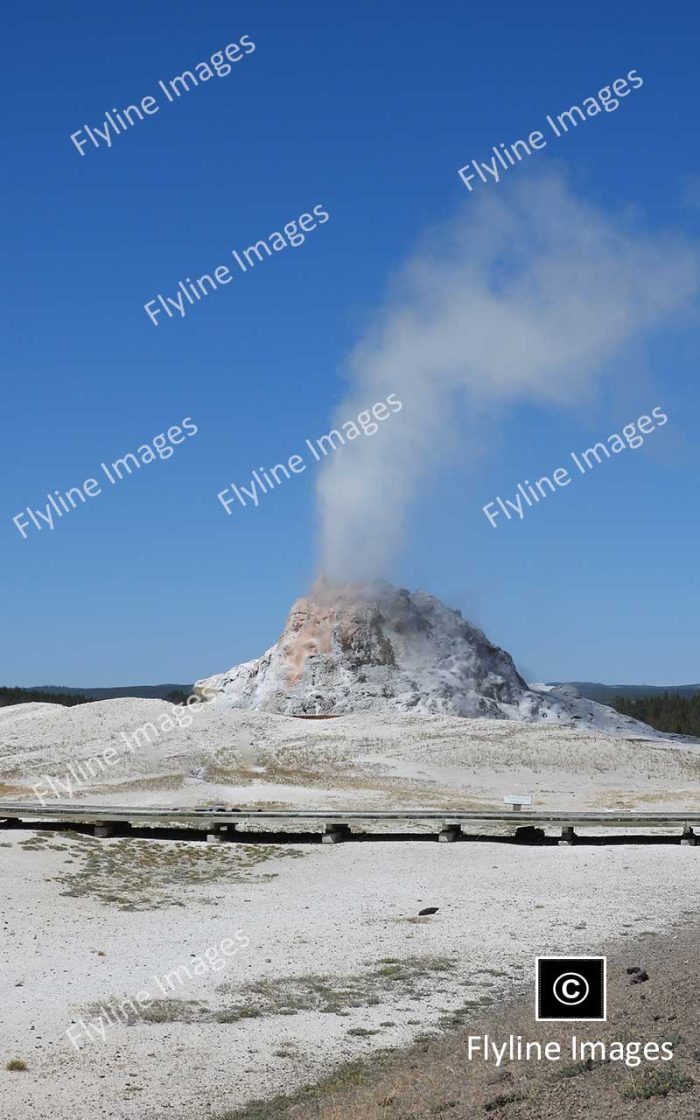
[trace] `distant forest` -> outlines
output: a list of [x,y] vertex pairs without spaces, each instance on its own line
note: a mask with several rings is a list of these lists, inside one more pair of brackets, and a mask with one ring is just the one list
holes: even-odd
[[[65,706],[71,706],[91,702],[99,697],[87,694],[73,693],[66,691],[58,691],[54,692],[43,689],[29,689],[25,688],[0,686],[0,708],[2,707],[33,702],[48,703],[54,703]],[[162,698],[174,704],[183,704],[187,698],[190,691],[175,687],[158,698]],[[125,690],[121,695],[130,695],[129,691]],[[157,692],[157,687],[146,691]],[[93,690],[98,692],[110,690]],[[118,695],[120,690],[114,690]]]
[[87,698],[81,695],[68,693],[54,693],[17,687],[0,687],[0,707],[33,702],[50,703],[56,703],[67,706],[71,706],[87,702]]
[[660,731],[700,737],[700,692],[690,695],[681,695],[677,693],[663,691],[633,698],[617,695],[611,705],[618,711],[641,721]]

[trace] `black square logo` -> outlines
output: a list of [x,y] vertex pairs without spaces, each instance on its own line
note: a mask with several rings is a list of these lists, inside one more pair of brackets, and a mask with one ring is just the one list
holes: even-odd
[[606,957],[572,957],[537,957],[536,988],[536,1021],[606,1021]]

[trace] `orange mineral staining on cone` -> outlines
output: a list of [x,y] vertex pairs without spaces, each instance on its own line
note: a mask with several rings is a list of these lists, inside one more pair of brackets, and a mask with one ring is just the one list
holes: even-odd
[[330,654],[332,646],[333,620],[332,613],[328,608],[320,607],[307,599],[302,599],[297,602],[291,623],[294,630],[285,652],[285,658],[287,665],[287,682],[291,688],[301,681],[306,658],[320,654]]

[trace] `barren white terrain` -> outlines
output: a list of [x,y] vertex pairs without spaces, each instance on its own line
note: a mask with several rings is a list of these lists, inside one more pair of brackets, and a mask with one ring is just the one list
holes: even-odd
[[187,710],[159,700],[119,699],[68,707],[32,703],[0,710],[0,795],[46,801],[79,799],[136,805],[199,806],[216,803],[270,807],[459,808],[501,807],[504,794],[530,794],[536,808],[695,808],[700,802],[700,746],[668,741],[650,731],[626,731],[623,736],[540,723],[453,717],[412,716],[399,713],[368,713],[323,720],[307,720],[204,703]]
[[[89,1120],[96,1115],[127,1120],[202,1120],[254,1098],[289,1089],[351,1057],[407,1042],[421,1033],[457,1022],[467,1023],[484,1002],[511,995],[520,983],[531,983],[535,955],[548,952],[590,952],[606,938],[650,936],[697,912],[700,900],[696,847],[530,848],[492,843],[448,844],[385,841],[335,846],[210,846],[146,840],[105,840],[14,831],[3,834],[0,855],[2,922],[0,1116],[4,1120]],[[163,979],[239,931],[250,941],[222,970],[171,981]],[[158,999],[140,1016],[99,1029],[79,1026],[98,1019],[104,1005],[145,994]],[[27,1071],[12,1074],[3,1067],[13,1057],[26,1061]],[[64,1032],[73,1024],[81,1049],[76,1051]],[[420,908],[439,906],[432,917],[418,918]],[[158,980],[174,988],[162,995]]]
[[[205,1120],[254,1098],[288,1090],[351,1057],[407,1043],[421,1033],[470,1019],[480,1007],[530,982],[535,955],[548,952],[590,952],[603,940],[659,933],[697,912],[700,901],[699,849],[675,845],[544,848],[489,842],[446,844],[419,840],[340,844],[201,843],[129,838],[103,840],[77,833],[0,829],[1,966],[0,1120],[91,1120],[96,1114],[115,1120]],[[162,701],[120,699],[68,708],[36,703],[0,710],[0,794],[6,799],[44,800],[47,819],[59,799],[103,804],[339,808],[500,808],[505,793],[529,793],[536,808],[700,808],[700,750],[690,744],[585,731],[554,724],[373,712],[323,720],[306,720],[202,702],[189,712]],[[238,930],[249,942],[218,971],[193,967]],[[105,1027],[104,1008],[125,1002],[127,1013]],[[27,1070],[11,1072],[4,1066],[14,1058],[26,1062]],[[144,992],[153,998],[146,1008],[128,1003]],[[440,908],[433,916],[417,916],[427,905]],[[65,1034],[72,1025],[79,1050]]]

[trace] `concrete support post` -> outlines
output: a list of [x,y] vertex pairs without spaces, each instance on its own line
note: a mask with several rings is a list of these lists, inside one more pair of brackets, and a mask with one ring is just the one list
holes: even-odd
[[209,830],[206,837],[207,843],[215,844],[224,842],[230,839],[233,833],[235,833],[237,826],[236,824],[224,824],[220,825],[217,824],[213,825],[209,825]]
[[455,842],[461,838],[462,834],[460,826],[456,824],[445,822],[441,830],[438,835],[438,842]]
[[681,844],[684,846],[696,846],[698,839],[692,827],[687,824],[684,828],[681,840]]
[[116,825],[112,822],[100,822],[93,825],[93,833],[96,838],[108,838],[114,836],[116,832]]
[[576,843],[577,837],[573,826],[563,826],[561,832],[561,837],[558,842],[559,846],[571,846]]
[[325,825],[325,830],[321,838],[322,844],[333,844],[342,842],[350,838],[351,834],[350,826],[346,823],[340,822],[330,822]]

